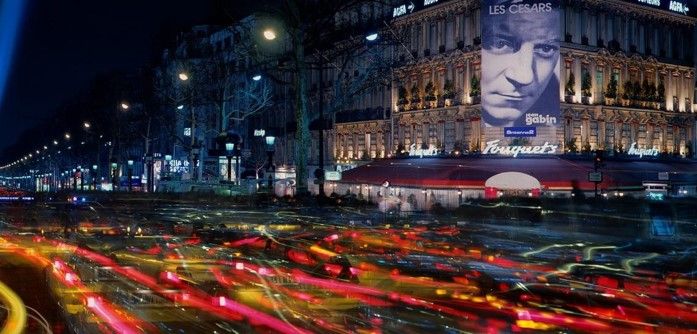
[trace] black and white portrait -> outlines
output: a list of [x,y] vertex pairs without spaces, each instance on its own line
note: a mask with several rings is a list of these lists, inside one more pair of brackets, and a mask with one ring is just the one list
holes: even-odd
[[560,17],[559,0],[483,0],[482,13],[482,68],[481,72],[482,114],[485,125],[493,127],[543,126],[556,124],[560,113],[559,75],[560,71]]

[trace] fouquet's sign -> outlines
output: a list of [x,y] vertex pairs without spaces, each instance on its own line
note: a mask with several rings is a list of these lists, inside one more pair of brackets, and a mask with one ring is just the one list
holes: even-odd
[[516,157],[521,154],[530,155],[551,155],[556,154],[559,145],[553,145],[546,142],[541,146],[524,146],[520,145],[502,146],[499,145],[500,140],[494,140],[486,143],[486,146],[482,153],[486,155],[503,155]]
[[438,155],[438,150],[432,145],[428,146],[430,147],[426,149],[417,148],[415,144],[411,144],[410,147],[409,152],[409,156],[415,157],[434,156]]
[[639,156],[639,158],[641,158],[645,156],[654,157],[659,155],[659,150],[656,148],[647,149],[645,148],[637,148],[637,143],[635,142],[633,143],[632,143],[628,151],[627,152],[628,155],[635,156]]

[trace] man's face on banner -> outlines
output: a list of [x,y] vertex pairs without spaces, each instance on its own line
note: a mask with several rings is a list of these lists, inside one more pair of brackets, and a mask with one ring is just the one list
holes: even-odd
[[483,57],[485,61],[482,73],[482,97],[483,109],[493,117],[505,121],[514,121],[530,109],[544,91],[547,85],[554,75],[559,59],[559,27],[558,16],[551,13],[529,14],[519,15],[498,15],[490,17],[491,26],[483,28],[484,34]]

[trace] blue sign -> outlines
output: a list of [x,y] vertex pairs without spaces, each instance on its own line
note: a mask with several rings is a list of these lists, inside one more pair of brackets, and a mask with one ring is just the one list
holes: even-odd
[[505,127],[504,130],[504,136],[507,137],[536,137],[537,133],[535,127]]
[[643,6],[654,8],[660,10],[668,11],[676,14],[688,16],[693,17],[697,17],[697,10],[692,10],[692,8],[695,4],[694,0],[624,0],[624,1],[632,3]]

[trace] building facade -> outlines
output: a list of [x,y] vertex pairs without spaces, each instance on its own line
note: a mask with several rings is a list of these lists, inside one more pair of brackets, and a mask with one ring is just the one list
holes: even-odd
[[[561,108],[559,126],[547,129],[546,138],[553,138],[561,153],[606,150],[608,154],[627,153],[631,148],[653,150],[670,156],[693,157],[695,138],[695,17],[633,1],[609,0],[605,1],[561,1],[562,30],[560,85]],[[502,145],[515,145],[517,138],[504,138],[501,128],[482,127],[482,112],[479,81],[482,69],[481,32],[481,5],[479,0],[432,1],[410,14],[402,12],[400,3],[396,3],[390,16],[396,16],[388,28],[383,29],[382,34],[395,34],[402,41],[389,48],[399,65],[394,68],[390,87],[364,95],[354,104],[357,108],[337,115],[331,143],[332,153],[337,162],[388,157],[415,149],[458,155],[468,152],[481,152],[488,141],[500,139]]]

